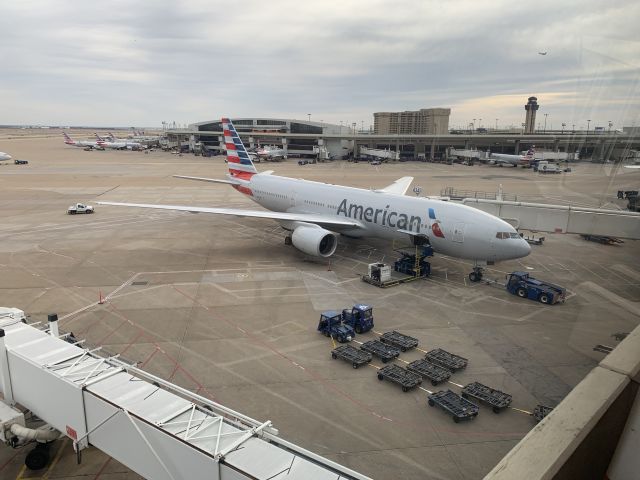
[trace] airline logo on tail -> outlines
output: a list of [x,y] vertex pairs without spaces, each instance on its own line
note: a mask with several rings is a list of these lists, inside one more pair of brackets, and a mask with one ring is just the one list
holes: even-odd
[[531,146],[533,147],[529,148],[525,155],[524,159],[530,161],[534,159],[535,151],[535,146]]
[[67,134],[66,132],[62,132],[65,140],[65,144],[72,145],[76,144],[75,143],[75,141],[70,138]]
[[[245,148],[234,126],[228,118],[223,118],[222,123],[227,154],[228,167],[230,176],[236,179],[246,181],[250,180],[253,175],[258,173]],[[248,191],[242,192],[251,195],[253,194],[247,187],[240,187]]]

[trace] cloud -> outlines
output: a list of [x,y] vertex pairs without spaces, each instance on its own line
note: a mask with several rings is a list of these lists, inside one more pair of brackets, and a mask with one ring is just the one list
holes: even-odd
[[601,123],[610,120],[619,126],[637,121],[640,44],[636,26],[640,5],[630,0],[615,0],[605,3],[588,0],[522,2],[454,0],[450,1],[411,0],[399,3],[388,0],[354,1],[247,1],[231,3],[206,1],[92,2],[31,0],[0,5],[2,79],[0,91],[0,123],[105,124],[157,126],[164,120],[190,123],[226,115],[306,118],[307,113],[326,121],[372,122],[372,112],[441,106],[452,108],[451,125],[468,123],[473,118],[500,118],[500,125],[521,124],[527,96],[537,94],[543,112],[556,122],[577,123],[587,118]]

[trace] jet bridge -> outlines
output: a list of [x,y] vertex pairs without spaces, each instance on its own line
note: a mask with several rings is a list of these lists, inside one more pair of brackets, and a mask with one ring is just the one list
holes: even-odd
[[587,234],[629,239],[640,239],[640,213],[618,210],[612,210],[534,203],[472,198],[464,198],[461,203],[481,210],[503,219],[511,224],[516,228],[542,232]]
[[[98,349],[87,349],[69,336],[58,337],[57,321],[41,328],[24,323],[24,317],[10,315],[0,319],[0,383],[5,403],[13,407],[18,403],[70,438],[80,461],[82,450],[93,445],[145,478],[165,480],[191,479],[236,480],[244,479],[367,480],[364,476],[279,438],[271,423],[257,421],[120,361],[116,356],[109,357],[101,356]],[[0,423],[0,428],[5,429],[10,425]]]

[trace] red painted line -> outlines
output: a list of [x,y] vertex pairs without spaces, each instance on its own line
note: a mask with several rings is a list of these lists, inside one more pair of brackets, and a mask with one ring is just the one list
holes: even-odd
[[138,335],[127,345],[125,349],[120,352],[120,355],[122,355],[138,340],[141,338],[144,332],[143,331],[139,331]]
[[94,480],[98,480],[99,478],[102,474],[111,460],[111,457],[109,457],[99,470],[94,478]]
[[158,351],[159,350],[157,346],[155,347],[153,351],[147,358],[145,361],[140,364],[139,368],[143,368],[153,357]]
[[11,463],[21,452],[19,451],[15,453],[14,454],[14,455],[9,458],[5,463],[0,466],[0,471],[1,471]]

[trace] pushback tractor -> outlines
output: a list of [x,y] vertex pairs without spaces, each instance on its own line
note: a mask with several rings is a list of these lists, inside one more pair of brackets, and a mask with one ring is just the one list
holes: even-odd
[[507,279],[506,288],[508,292],[519,297],[538,301],[544,304],[554,304],[558,302],[564,302],[566,295],[566,289],[557,285],[547,282],[543,282],[532,277],[526,272],[515,271],[507,275]]
[[343,323],[342,318],[342,313],[337,311],[324,311],[321,315],[317,330],[326,336],[334,339],[341,343],[345,343],[351,341],[355,336],[355,332],[352,326]]

